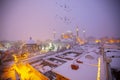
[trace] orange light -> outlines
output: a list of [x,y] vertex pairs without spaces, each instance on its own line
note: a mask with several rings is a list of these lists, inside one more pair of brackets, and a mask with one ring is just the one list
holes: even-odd
[[18,59],[16,55],[12,55],[14,58],[15,63],[19,62],[18,61]]
[[95,40],[96,43],[100,43],[102,41],[100,40]]
[[82,45],[82,44],[86,43],[84,41],[79,38],[77,38],[77,42]]
[[15,62],[15,64],[13,66],[14,69],[18,74],[20,78],[20,80],[48,80],[47,76],[46,78],[43,74],[41,74],[31,66],[27,63],[20,62],[16,55],[13,55]]
[[18,63],[20,64],[16,64],[13,66],[16,71],[20,77],[21,80],[48,80],[48,78],[41,74],[33,68],[28,64]]
[[113,42],[114,44],[114,40],[111,39],[111,40],[108,41],[112,44]]
[[97,76],[97,80],[100,80],[100,67],[101,63],[100,65],[101,62],[99,57],[98,59],[98,69]]

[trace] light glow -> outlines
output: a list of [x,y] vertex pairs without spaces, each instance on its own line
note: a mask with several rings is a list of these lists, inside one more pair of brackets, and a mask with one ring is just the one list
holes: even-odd
[[97,76],[97,80],[100,80],[100,69],[101,65],[100,67],[101,63],[100,65],[101,62],[99,57],[98,59],[98,69]]
[[13,67],[20,77],[20,80],[48,80],[47,76],[46,78],[43,74],[41,74],[31,66],[28,64],[20,63],[18,64],[14,64],[14,66]]
[[[20,80],[48,80],[47,76],[46,78],[43,74],[41,74],[31,66],[27,63],[24,63],[20,61],[19,60],[16,55],[13,55],[15,63],[14,65],[13,63],[13,68],[18,74],[20,78]],[[18,61],[19,61],[19,62],[18,63]]]
[[100,40],[95,40],[96,43],[100,43],[102,41]]

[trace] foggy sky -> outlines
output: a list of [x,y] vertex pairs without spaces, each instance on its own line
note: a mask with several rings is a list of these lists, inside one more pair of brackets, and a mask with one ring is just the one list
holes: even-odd
[[[98,38],[101,37],[105,36],[114,37],[120,37],[119,31],[120,23],[120,2],[116,0],[1,0],[0,3],[0,40],[25,40],[29,39],[30,36],[34,38],[32,39],[39,40],[45,40],[50,38],[51,40],[53,37],[53,30],[57,31],[56,32],[56,37],[59,37],[61,33],[65,32],[69,30],[73,32],[75,35],[75,29],[77,25],[79,28],[79,32],[80,36],[83,36],[82,30],[85,29],[86,33],[86,36],[93,36]],[[63,17],[63,18],[66,16],[70,19],[71,23],[67,24],[61,19],[58,17]],[[65,5],[71,10],[68,12],[66,12],[64,7],[59,7]]]

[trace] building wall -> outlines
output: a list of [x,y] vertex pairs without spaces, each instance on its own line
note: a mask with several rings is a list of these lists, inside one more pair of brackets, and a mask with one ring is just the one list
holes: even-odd
[[56,80],[70,80],[66,78],[67,77],[61,76],[63,75],[56,74]]

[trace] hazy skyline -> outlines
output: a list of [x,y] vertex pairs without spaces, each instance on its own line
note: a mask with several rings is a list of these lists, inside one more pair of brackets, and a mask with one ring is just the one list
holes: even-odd
[[103,36],[120,37],[119,31],[120,23],[120,4],[119,0],[1,0],[0,13],[1,20],[0,30],[0,40],[25,40],[29,39],[30,36],[34,38],[32,39],[39,40],[45,40],[50,38],[51,40],[53,37],[53,30],[57,31],[56,32],[56,36],[59,37],[61,33],[65,32],[69,30],[73,32],[75,35],[75,29],[78,25],[80,37],[81,35],[82,37],[82,30],[85,29],[86,31],[86,36],[93,36],[98,38]]

